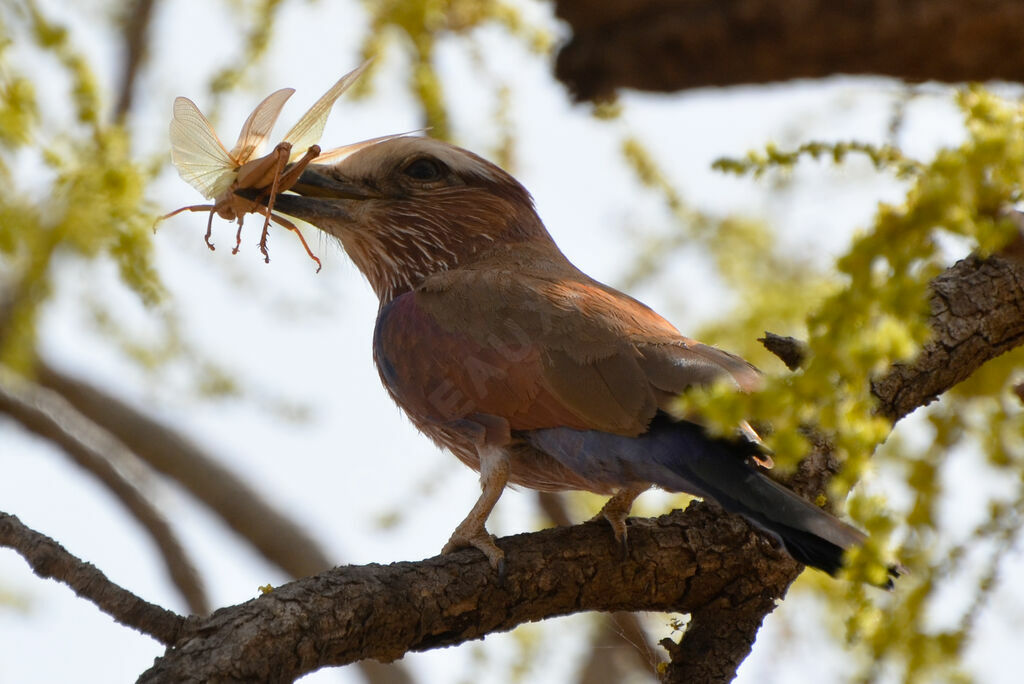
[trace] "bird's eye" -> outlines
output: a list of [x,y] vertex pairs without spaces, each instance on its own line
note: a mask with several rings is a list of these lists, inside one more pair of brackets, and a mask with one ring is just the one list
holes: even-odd
[[443,169],[440,163],[435,160],[428,158],[419,158],[408,164],[403,170],[404,175],[419,181],[435,181],[440,179],[443,175]]

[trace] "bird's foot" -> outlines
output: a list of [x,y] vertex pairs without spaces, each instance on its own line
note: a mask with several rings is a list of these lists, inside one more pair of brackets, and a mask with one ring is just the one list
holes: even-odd
[[614,537],[620,548],[620,553],[623,558],[628,557],[628,533],[626,524],[626,520],[628,516],[628,509],[624,511],[608,510],[611,499],[601,510],[598,514],[591,518],[591,522],[602,520],[606,520],[611,527]]
[[620,490],[608,500],[599,512],[592,520],[605,519],[611,527],[614,536],[619,545],[622,557],[627,558],[629,554],[628,537],[626,522],[633,503],[639,494],[646,490],[646,487],[628,487]]
[[475,548],[479,550],[486,556],[491,567],[498,572],[499,576],[503,578],[505,573],[505,554],[497,545],[493,536],[487,532],[482,523],[466,525],[471,521],[468,520],[458,526],[442,549],[441,553],[446,554],[454,552],[464,548]]

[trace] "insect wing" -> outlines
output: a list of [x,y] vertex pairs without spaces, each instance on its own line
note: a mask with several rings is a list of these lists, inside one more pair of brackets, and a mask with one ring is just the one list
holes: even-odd
[[171,155],[173,163],[182,178],[209,199],[217,197],[229,188],[236,175],[236,165],[206,118],[192,101],[183,97],[177,97],[174,102],[173,117],[170,126]]
[[377,137],[331,149],[318,155],[314,161],[318,164],[324,164],[328,162],[337,161],[347,157],[354,153],[366,148],[388,140],[406,136],[423,131],[421,129],[404,133],[393,134]]
[[287,134],[282,141],[292,143],[292,152],[289,160],[294,161],[304,155],[310,146],[318,143],[325,127],[327,118],[335,102],[359,77],[369,64],[368,60],[354,70],[343,76],[311,107]]
[[253,111],[244,124],[234,147],[228,154],[239,166],[249,161],[257,155],[266,143],[273,127],[285,103],[295,91],[291,88],[285,88],[277,91],[266,97]]

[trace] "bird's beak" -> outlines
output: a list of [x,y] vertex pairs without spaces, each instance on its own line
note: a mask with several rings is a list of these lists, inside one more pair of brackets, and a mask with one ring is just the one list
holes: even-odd
[[317,219],[352,220],[352,215],[348,208],[350,202],[368,199],[376,196],[355,184],[343,181],[324,173],[313,165],[309,165],[303,172],[299,179],[290,189],[294,194],[280,194],[275,198],[274,210],[317,225]]

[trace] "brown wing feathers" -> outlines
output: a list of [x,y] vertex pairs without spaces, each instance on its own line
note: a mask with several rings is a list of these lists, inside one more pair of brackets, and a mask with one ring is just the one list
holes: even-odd
[[529,278],[529,273],[506,279],[489,272],[448,273],[427,286],[397,298],[381,311],[374,348],[386,384],[404,406],[424,420],[444,422],[477,413],[505,416],[514,431],[561,426],[631,435],[643,434],[658,408],[658,399],[730,373],[745,388],[756,379],[756,370],[738,358],[681,336],[668,322],[637,301],[587,278]]

